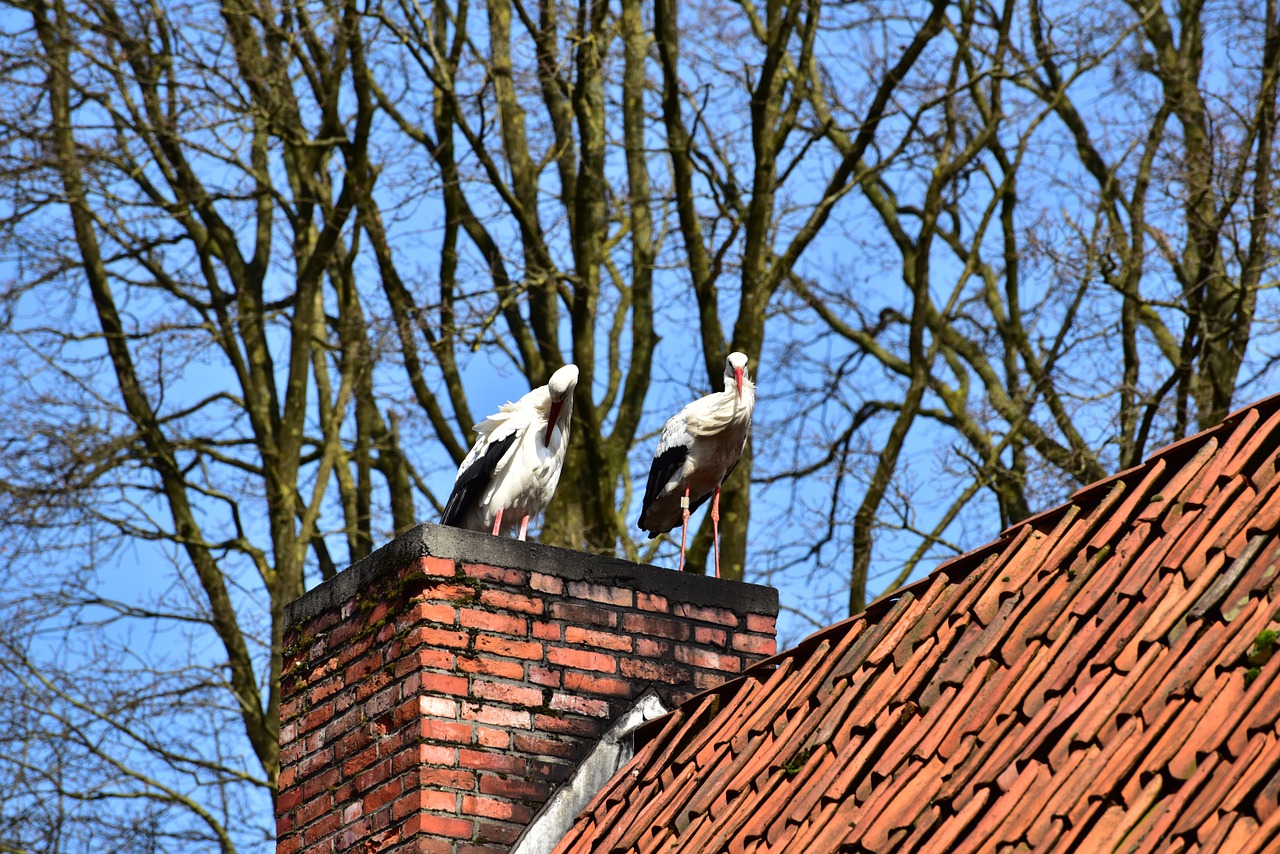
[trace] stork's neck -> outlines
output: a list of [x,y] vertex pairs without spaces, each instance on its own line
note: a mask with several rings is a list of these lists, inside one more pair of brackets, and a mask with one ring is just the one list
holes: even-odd
[[741,395],[739,396],[738,387],[735,376],[726,377],[724,394],[730,407],[736,410],[734,417],[750,419],[755,401],[755,387],[753,382],[744,376],[742,383]]

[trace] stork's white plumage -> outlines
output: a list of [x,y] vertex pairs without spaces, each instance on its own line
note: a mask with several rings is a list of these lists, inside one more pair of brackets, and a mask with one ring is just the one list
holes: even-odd
[[689,515],[709,498],[713,498],[711,512],[714,533],[715,573],[719,578],[719,502],[720,486],[739,461],[749,432],[755,400],[755,388],[746,371],[747,355],[735,351],[728,356],[724,376],[725,391],[705,396],[687,405],[665,424],[649,475],[638,526],[652,537],[682,525],[680,569],[683,570]]
[[575,365],[567,365],[554,372],[547,385],[532,390],[515,402],[503,404],[498,411],[476,426],[477,440],[461,465],[441,523],[496,535],[513,533],[519,520],[519,539],[525,541],[529,518],[544,511],[554,495],[565,458],[578,370]]

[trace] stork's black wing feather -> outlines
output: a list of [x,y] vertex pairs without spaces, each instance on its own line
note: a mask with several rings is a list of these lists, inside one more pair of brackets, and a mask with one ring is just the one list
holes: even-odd
[[689,446],[678,443],[657,455],[653,460],[647,482],[639,525],[642,530],[646,530],[651,536],[661,532],[650,530],[645,521],[649,508],[672,476],[682,468],[688,456]]
[[458,527],[465,527],[463,520],[476,505],[491,482],[498,463],[517,438],[518,433],[514,431],[510,435],[491,444],[480,458],[459,473],[445,507],[441,521],[442,524]]

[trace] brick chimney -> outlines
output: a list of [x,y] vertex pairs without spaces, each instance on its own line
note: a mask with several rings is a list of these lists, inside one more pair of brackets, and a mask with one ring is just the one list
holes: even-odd
[[506,851],[550,794],[634,700],[651,687],[668,709],[775,652],[776,590],[431,525],[421,525],[286,607],[277,854],[343,851],[460,854]]

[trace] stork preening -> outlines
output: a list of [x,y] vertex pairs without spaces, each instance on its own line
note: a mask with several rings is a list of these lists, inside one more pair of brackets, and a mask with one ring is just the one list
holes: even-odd
[[518,539],[525,540],[530,517],[543,512],[552,499],[559,480],[566,453],[578,368],[570,363],[554,372],[547,385],[534,389],[515,402],[503,404],[498,411],[476,426],[477,440],[460,467],[441,523],[476,531],[510,535],[519,521]]
[[684,567],[688,522],[690,514],[710,498],[716,574],[719,578],[719,500],[721,484],[739,461],[749,432],[755,400],[755,388],[746,371],[748,357],[739,351],[728,355],[724,376],[724,391],[710,394],[692,402],[665,423],[649,475],[638,526],[652,537],[682,525],[680,569]]

